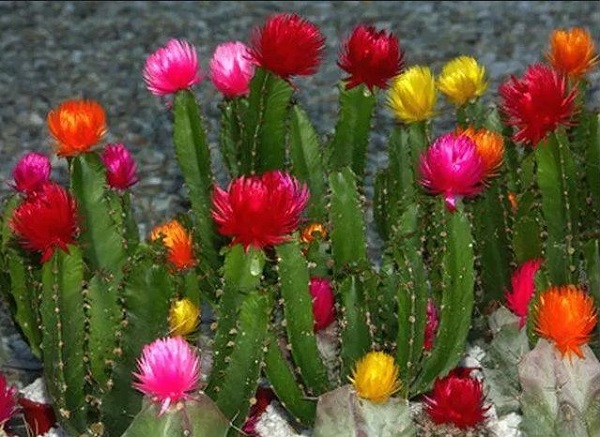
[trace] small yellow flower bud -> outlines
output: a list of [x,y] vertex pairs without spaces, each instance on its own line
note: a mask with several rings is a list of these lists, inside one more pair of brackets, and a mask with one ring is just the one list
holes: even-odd
[[462,105],[475,98],[483,95],[486,90],[488,85],[485,79],[485,67],[479,64],[475,58],[466,56],[460,56],[450,61],[443,67],[442,72],[438,79],[438,87],[442,93],[446,95],[451,102],[457,105]]
[[176,301],[171,306],[169,316],[170,336],[176,336],[180,335],[184,336],[193,332],[198,326],[200,315],[200,309],[188,299],[184,298]]
[[408,123],[421,121],[429,119],[434,116],[434,108],[437,101],[437,95],[434,76],[428,67],[420,66],[413,66],[394,78],[388,93],[388,105],[394,112],[397,118],[404,122]]
[[377,403],[385,403],[391,395],[400,390],[401,384],[399,380],[399,368],[395,363],[394,358],[390,355],[383,352],[370,352],[358,361],[350,379],[359,397]]

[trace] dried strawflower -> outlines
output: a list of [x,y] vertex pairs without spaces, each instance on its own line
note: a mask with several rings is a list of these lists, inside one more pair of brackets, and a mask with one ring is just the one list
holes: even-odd
[[570,125],[570,120],[575,110],[575,99],[577,95],[577,89],[568,90],[566,77],[550,67],[542,64],[536,64],[529,67],[521,79],[512,76],[510,80],[502,84],[498,89],[502,99],[501,109],[507,118],[507,124],[518,129],[513,136],[514,141],[527,143],[535,146],[550,133],[562,125]]
[[16,396],[18,389],[14,386],[8,386],[6,378],[4,374],[0,373],[0,431],[4,424],[18,411],[17,404]]
[[401,386],[399,379],[399,368],[395,362],[394,357],[383,352],[370,352],[358,361],[350,379],[359,397],[377,403],[385,403],[389,398],[393,394],[400,390]]
[[484,94],[487,88],[488,84],[485,77],[485,67],[479,64],[475,58],[467,56],[459,56],[445,64],[438,79],[438,87],[442,93],[446,95],[451,102],[457,105],[462,105]]
[[394,78],[388,93],[388,104],[395,114],[397,118],[406,123],[417,122],[427,120],[433,117],[434,113],[434,108],[437,101],[437,94],[434,76],[429,68],[425,66],[413,66]]
[[100,142],[107,132],[106,117],[104,109],[98,102],[91,100],[67,100],[54,109],[50,111],[47,117],[47,123],[50,133],[56,142],[55,146],[57,155],[63,157],[75,156],[84,153],[89,152],[92,147]]
[[549,60],[555,69],[572,78],[577,79],[584,75],[595,66],[598,62],[599,57],[596,53],[595,45],[589,32],[585,29],[577,27],[568,30],[560,29],[554,30],[550,38],[550,49],[547,54]]
[[301,183],[289,174],[278,171],[270,171],[260,176],[242,176],[232,181],[226,191],[216,186],[213,193],[213,208],[212,215],[221,234],[233,238],[232,244],[241,243],[246,249],[250,246],[261,248],[268,246],[280,244],[288,240],[288,235],[298,228],[300,217],[308,202],[309,194],[307,186]]
[[434,423],[439,424],[451,423],[461,429],[474,427],[482,423],[486,418],[486,413],[490,407],[484,405],[485,399],[482,382],[471,375],[473,368],[456,368],[445,377],[436,379],[432,391],[424,397],[424,404],[426,412]]
[[195,331],[199,323],[200,313],[200,308],[194,304],[191,300],[187,298],[179,299],[172,303],[169,313],[169,317],[168,319],[170,328],[169,333],[172,336],[185,336]]
[[210,62],[210,76],[211,80],[217,89],[225,96],[229,98],[244,96],[248,95],[249,91],[249,85],[255,71],[255,63],[251,55],[247,46],[241,42],[228,42],[217,46]]
[[343,79],[346,83],[346,89],[350,89],[362,84],[366,85],[372,92],[375,87],[387,89],[389,80],[398,75],[403,67],[403,53],[400,48],[398,40],[392,33],[385,30],[377,30],[374,26],[358,25],[347,40],[343,43],[338,63],[339,67],[350,75]]
[[263,26],[254,30],[250,45],[250,50],[258,65],[263,68],[288,81],[292,76],[305,76],[315,74],[323,56],[325,39],[316,25],[296,14],[275,14],[267,19]]
[[77,213],[76,201],[63,187],[51,182],[42,185],[42,187],[16,207],[9,222],[11,228],[21,241],[22,246],[28,250],[42,254],[41,261],[43,263],[50,259],[57,247],[67,252],[67,245],[74,243],[78,232]]
[[314,277],[310,279],[310,285],[309,289],[312,297],[312,306],[314,321],[314,328],[316,332],[323,329],[330,325],[335,319],[336,312],[335,309],[335,300],[329,279]]
[[184,40],[170,39],[165,46],[158,49],[147,57],[143,71],[143,77],[149,91],[153,94],[159,96],[164,96],[176,93],[178,91],[188,89],[200,82],[202,78],[198,61],[195,46]]
[[419,167],[420,175],[420,182],[430,193],[443,195],[447,208],[451,211],[455,211],[457,200],[465,196],[470,197],[477,195],[483,189],[484,169],[482,160],[473,141],[465,136],[450,133],[441,136],[422,154]]
[[12,172],[14,182],[12,185],[17,191],[28,195],[38,190],[45,183],[49,181],[51,170],[51,164],[49,158],[45,155],[33,152],[29,152],[20,159],[15,166]]
[[119,190],[125,190],[129,188],[133,185],[138,182],[137,171],[137,165],[128,149],[122,144],[118,143],[116,144],[110,144],[106,146],[102,154],[101,158],[106,169],[107,183],[111,188]]
[[185,229],[181,223],[176,220],[173,220],[158,226],[153,229],[150,237],[151,241],[161,240],[168,250],[168,260],[176,270],[184,270],[194,266],[196,262],[193,252],[193,240],[191,234]]
[[504,155],[504,139],[502,135],[484,128],[476,129],[471,126],[467,127],[469,128],[456,130],[458,135],[464,135],[471,139],[475,143],[477,151],[481,158],[484,168],[484,178],[488,179],[497,176],[499,168],[502,166]]
[[143,348],[141,356],[137,361],[137,371],[132,374],[138,381],[134,382],[133,386],[160,405],[159,415],[163,414],[173,403],[190,398],[189,392],[197,389],[200,373],[200,359],[195,351],[182,337],[178,336],[155,340]]
[[520,326],[523,327],[526,321],[529,310],[529,304],[535,292],[535,276],[540,267],[542,259],[532,259],[522,264],[513,274],[511,278],[511,285],[512,289],[510,292],[506,290],[505,295],[507,306],[514,314],[520,318]]
[[534,307],[535,317],[535,331],[541,336],[553,342],[562,355],[570,355],[574,353],[581,358],[584,356],[580,347],[589,342],[597,320],[597,312],[592,297],[582,289],[572,285],[553,286],[541,293]]

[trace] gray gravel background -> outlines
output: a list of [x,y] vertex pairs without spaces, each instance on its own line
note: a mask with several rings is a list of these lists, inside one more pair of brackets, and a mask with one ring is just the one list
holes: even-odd
[[[298,88],[297,97],[308,112],[320,133],[325,136],[333,129],[337,105],[336,83],[342,75],[335,63],[340,43],[356,24],[365,22],[392,30],[399,38],[409,64],[428,64],[438,73],[446,61],[460,54],[475,56],[488,68],[491,84],[486,100],[494,99],[498,85],[511,74],[521,74],[529,64],[541,59],[552,29],[577,25],[589,28],[596,42],[600,41],[600,1],[496,2],[270,2],[26,2],[0,1],[0,198],[9,193],[8,181],[11,169],[23,153],[30,150],[51,153],[45,119],[49,110],[67,98],[82,97],[97,99],[107,109],[110,131],[107,141],[124,143],[131,149],[139,164],[141,181],[133,190],[138,217],[144,225],[143,232],[184,209],[182,182],[172,151],[170,117],[163,104],[145,89],[141,73],[146,56],[172,37],[184,38],[196,45],[204,72],[216,45],[231,40],[247,41],[252,27],[262,24],[267,16],[276,12],[295,11],[319,25],[327,40],[326,59],[315,77],[294,80]],[[6,368],[16,370],[16,380],[30,380],[34,372],[19,369],[35,367],[5,316],[2,328]],[[393,121],[387,109],[381,104],[375,119],[371,145],[370,171],[385,164],[383,149]],[[220,98],[210,82],[206,79],[195,89],[203,111],[211,142],[216,152],[218,104]],[[440,116],[435,127],[440,131],[452,128],[453,110],[440,99]],[[592,74],[588,101],[593,108],[600,105],[599,73]],[[55,160],[54,178],[65,179],[64,160]]]

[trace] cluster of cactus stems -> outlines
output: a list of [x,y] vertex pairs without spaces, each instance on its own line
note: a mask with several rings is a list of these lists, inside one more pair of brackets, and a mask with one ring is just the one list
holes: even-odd
[[[414,435],[406,401],[429,391],[435,380],[455,368],[463,356],[475,306],[502,300],[514,266],[535,257],[546,260],[538,278],[542,285],[581,284],[600,299],[600,150],[597,115],[581,107],[571,127],[554,130],[535,148],[514,144],[497,108],[486,108],[480,97],[457,107],[458,126],[484,127],[504,135],[506,154],[502,168],[477,197],[459,202],[451,212],[440,197],[428,194],[419,183],[419,159],[434,139],[429,121],[396,124],[388,140],[388,166],[375,174],[373,208],[374,222],[384,244],[381,260],[370,260],[367,254],[365,183],[367,150],[378,91],[362,84],[348,90],[341,81],[339,117],[333,135],[324,143],[294,96],[294,85],[263,68],[257,68],[247,97],[226,98],[221,104],[220,149],[230,179],[278,169],[287,171],[307,185],[311,194],[305,215],[306,223],[321,223],[327,231],[307,241],[297,231],[284,243],[263,249],[229,244],[216,230],[211,211],[215,179],[211,171],[209,147],[198,103],[190,89],[177,91],[172,102],[173,144],[191,204],[190,219],[198,260],[194,268],[181,272],[168,268],[161,245],[140,240],[128,192],[110,190],[98,152],[93,151],[68,158],[71,191],[83,216],[78,244],[56,252],[42,265],[16,245],[8,221],[20,199],[17,194],[5,202],[2,226],[2,290],[9,298],[15,319],[36,355],[43,359],[46,380],[60,422],[71,435],[237,435],[249,411],[259,379],[265,375],[282,404],[304,426],[314,426],[318,399],[326,406],[318,416],[315,435],[332,436],[328,429],[343,429],[342,435]],[[203,393],[162,415],[132,387],[132,373],[143,345],[168,333],[168,310],[177,296],[213,306],[216,320],[212,346],[213,364]],[[401,390],[391,405],[360,404],[357,422],[331,425],[349,412],[327,410],[333,392],[338,400],[354,396],[346,385],[357,360],[375,349],[392,354],[400,370]],[[319,333],[315,331],[309,282],[312,277],[328,277],[334,286],[337,313],[334,369],[321,354]],[[597,431],[597,395],[591,407],[581,385],[587,403],[579,409],[556,389],[561,420],[573,410],[585,415]],[[536,338],[512,326],[514,336],[494,342],[499,360],[517,343],[525,347]],[[428,301],[439,307],[440,321],[432,349],[424,349]],[[540,361],[521,362],[523,389],[540,390],[546,386],[537,380]],[[524,408],[542,405],[534,393],[524,399]],[[568,361],[551,375],[567,373]],[[386,423],[397,424],[384,434]],[[516,371],[517,360],[507,360]]]

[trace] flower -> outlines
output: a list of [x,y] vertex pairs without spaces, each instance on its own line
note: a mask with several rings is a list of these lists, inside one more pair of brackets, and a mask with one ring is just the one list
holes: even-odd
[[522,264],[512,275],[511,280],[512,292],[505,290],[505,297],[507,302],[507,306],[514,314],[520,318],[520,327],[524,326],[528,314],[530,301],[535,292],[535,276],[540,267],[542,259],[532,259]]
[[247,417],[242,427],[242,431],[249,436],[260,436],[257,432],[256,427],[261,417],[268,407],[276,398],[274,393],[271,389],[263,387],[258,387],[255,396],[256,402],[252,404]]
[[406,123],[416,122],[430,119],[434,114],[434,108],[437,101],[437,95],[434,76],[429,68],[424,66],[413,66],[394,78],[390,89],[388,92],[388,104],[395,114],[397,118]]
[[476,129],[469,127],[465,129],[458,128],[457,135],[465,135],[475,143],[477,151],[482,160],[484,168],[484,178],[488,179],[497,175],[497,173],[503,162],[504,152],[504,139],[502,135],[484,128]]
[[176,93],[178,91],[187,89],[197,84],[202,80],[195,47],[186,40],[170,39],[165,46],[158,49],[147,57],[143,71],[143,77],[149,91],[153,94],[159,96],[163,96]]
[[33,195],[28,197],[19,205],[15,209],[9,223],[12,230],[21,240],[22,246],[28,250],[42,253],[41,263],[49,260],[57,247],[67,252],[67,245],[74,243],[78,230],[76,201],[63,187],[51,182],[47,182]]
[[7,422],[17,411],[17,402],[16,400],[17,388],[13,386],[8,386],[6,378],[4,374],[0,373],[0,430],[6,421]]
[[258,248],[280,244],[287,240],[287,235],[294,231],[298,226],[301,214],[307,205],[309,194],[307,186],[301,183],[289,174],[278,171],[270,171],[260,176],[242,176],[234,180],[229,186],[227,191],[223,190],[216,185],[213,194],[213,207],[212,216],[218,226],[218,230],[222,235],[233,237],[232,244],[242,243],[246,249],[251,245]]
[[456,136],[453,132],[441,136],[422,154],[419,167],[420,175],[420,183],[433,194],[443,194],[447,208],[451,211],[456,210],[456,201],[464,196],[471,197],[477,195],[483,188],[484,169],[483,162],[477,151],[476,146],[472,140],[465,136]]
[[138,182],[138,178],[136,174],[137,170],[137,164],[133,159],[130,152],[123,144],[118,143],[107,145],[101,157],[107,172],[107,182],[111,188],[119,190],[125,190]]
[[576,79],[586,74],[598,61],[599,57],[595,52],[595,45],[588,30],[577,27],[568,30],[557,29],[553,31],[550,40],[550,49],[546,55],[549,60],[555,69],[565,74],[571,78]]
[[335,319],[335,300],[330,282],[325,278],[314,277],[310,279],[310,293],[312,297],[312,307],[314,319],[314,328],[316,332],[323,329],[330,325]]
[[437,424],[451,423],[462,429],[473,427],[485,421],[485,414],[491,406],[484,407],[484,401],[483,382],[470,376],[473,369],[467,368],[458,368],[451,371],[446,377],[436,379],[432,391],[429,395],[424,396],[424,402],[425,410],[433,422]]
[[342,80],[347,81],[346,89],[351,89],[363,83],[372,91],[374,87],[387,89],[389,80],[398,75],[403,67],[403,53],[400,48],[398,40],[393,34],[383,30],[378,31],[374,26],[358,25],[353,31],[349,38],[343,43],[338,63],[339,67],[350,75]]
[[515,141],[528,143],[535,147],[547,134],[553,131],[560,125],[570,125],[570,119],[575,110],[575,100],[577,93],[577,89],[568,90],[566,78],[550,67],[542,64],[536,64],[529,67],[521,79],[512,76],[510,80],[500,85],[499,92],[502,99],[501,109],[507,118],[507,124],[516,127],[518,131],[512,136]]
[[29,152],[22,157],[17,163],[12,172],[14,182],[13,186],[17,191],[28,195],[36,191],[45,183],[49,181],[51,170],[51,164],[49,158],[45,155],[33,152]]
[[488,85],[485,79],[485,67],[479,64],[475,58],[467,56],[460,56],[448,62],[443,68],[442,72],[438,79],[438,86],[441,92],[445,94],[451,102],[457,105],[462,105],[473,99],[482,95],[486,90]]
[[59,107],[50,111],[47,117],[47,122],[50,133],[56,142],[56,152],[58,156],[75,156],[89,151],[91,147],[100,142],[107,132],[106,117],[104,109],[98,102],[91,100],[67,100],[59,105]]
[[370,352],[358,361],[350,379],[359,397],[377,403],[385,403],[391,395],[400,390],[401,386],[399,379],[399,368],[392,356],[383,352]]
[[213,83],[218,90],[227,97],[230,98],[249,95],[249,85],[255,71],[255,63],[251,57],[248,47],[241,42],[228,42],[217,46],[210,62],[210,77]]
[[511,207],[511,211],[513,215],[517,213],[518,207],[518,202],[516,193],[512,192],[509,191],[507,194],[507,198]]
[[192,301],[187,298],[183,298],[176,301],[170,306],[169,317],[170,336],[184,336],[193,332],[198,326],[200,314],[200,309]]
[[286,80],[293,76],[305,76],[315,74],[323,56],[325,39],[320,32],[317,26],[296,14],[275,14],[268,18],[263,27],[255,29],[251,38],[250,51],[259,66]]
[[423,347],[425,351],[430,351],[433,347],[433,345],[439,324],[439,313],[436,306],[432,299],[428,299],[426,313],[426,321],[424,343]]
[[325,227],[320,223],[311,223],[302,230],[301,234],[300,239],[302,243],[308,244],[317,239],[324,239],[328,236]]
[[176,270],[185,270],[197,264],[193,252],[193,242],[191,234],[176,220],[172,220],[153,229],[150,237],[151,241],[156,241],[162,239],[162,243],[168,248],[168,260]]
[[535,316],[535,331],[541,336],[553,342],[562,355],[570,355],[574,353],[583,359],[583,354],[580,347],[589,341],[597,320],[597,311],[592,298],[584,290],[573,285],[550,287],[540,295],[539,299],[534,306]]
[[196,390],[200,375],[200,360],[195,350],[180,336],[154,340],[155,341],[143,347],[141,356],[137,361],[137,372],[132,372],[138,381],[134,382],[133,386],[147,396],[151,397],[153,402],[161,403],[159,415],[162,415],[172,404],[190,397],[188,392]]

